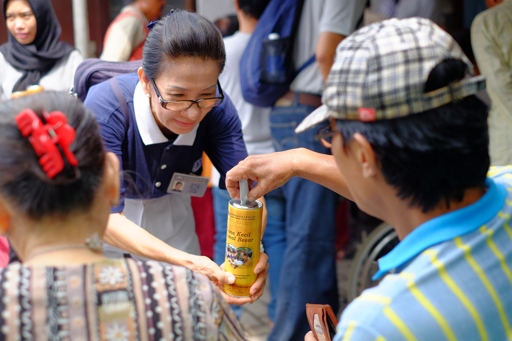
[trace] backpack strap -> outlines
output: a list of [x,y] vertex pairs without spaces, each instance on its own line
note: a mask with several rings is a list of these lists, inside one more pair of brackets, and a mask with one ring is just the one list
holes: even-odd
[[147,19],[145,20],[138,12],[132,11],[122,11],[117,15],[108,28],[105,37],[104,41],[106,41],[111,27],[113,23],[120,21],[126,18],[133,17],[137,18],[141,25],[144,29],[145,35],[147,36],[149,32],[149,28],[148,28],[146,23]]
[[298,68],[296,72],[296,76],[305,69],[313,63],[314,63],[316,59],[315,55],[312,55],[307,61]]
[[146,35],[149,33],[149,29],[147,27],[147,23],[146,25],[147,19],[143,18],[140,13],[133,11],[123,11],[115,18],[114,22],[120,21],[121,20],[125,18],[132,17],[136,17],[144,28]]
[[[120,106],[122,112],[126,122],[125,138],[123,139],[122,146],[122,154],[127,153],[127,149],[128,141],[127,136],[130,123],[130,115],[128,106],[126,102],[126,99],[119,83],[115,77],[111,77],[108,81]],[[123,170],[125,166],[123,163]]]
[[[132,11],[121,11],[118,15],[111,23],[107,29],[104,37],[103,44],[104,48],[107,41],[114,23],[122,20],[126,18],[133,17],[137,18],[144,30],[144,38],[140,44],[136,48],[135,46],[130,57],[131,58],[136,50],[141,48],[144,44],[147,37],[149,33],[149,29],[146,24],[147,20],[145,21],[143,17],[138,12]],[[134,57],[133,59],[129,59],[130,60],[143,59]],[[136,52],[141,53],[142,52]]]
[[140,20],[139,21],[144,29],[144,33],[145,37],[139,45],[133,49],[131,54],[129,58],[129,61],[139,60],[142,59],[143,53],[143,48],[145,44],[146,39],[149,33],[149,29],[145,23],[145,21],[138,12],[126,11],[119,13],[118,17],[116,17],[115,21],[118,21],[123,19],[127,17],[136,17]]
[[127,103],[126,104],[126,99],[118,81],[117,81],[116,77],[111,77],[108,81],[113,91],[116,98],[119,103],[127,124],[127,128],[128,128],[130,121],[129,109]]

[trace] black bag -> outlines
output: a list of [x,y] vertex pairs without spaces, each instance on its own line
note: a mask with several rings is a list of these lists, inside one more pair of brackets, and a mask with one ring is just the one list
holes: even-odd
[[73,88],[71,89],[71,93],[81,100],[84,101],[87,95],[89,88],[94,85],[110,79],[116,76],[129,73],[137,72],[138,68],[142,66],[142,60],[139,60],[127,62],[114,62],[101,60],[97,58],[89,58],[80,63],[75,72],[74,79]]
[[73,87],[70,91],[71,94],[84,101],[91,86],[106,81],[108,81],[115,95],[127,122],[129,122],[129,112],[124,95],[115,77],[123,74],[134,73],[142,66],[142,60],[131,61],[127,62],[116,62],[106,61],[96,58],[91,58],[83,61],[77,68],[74,77]]

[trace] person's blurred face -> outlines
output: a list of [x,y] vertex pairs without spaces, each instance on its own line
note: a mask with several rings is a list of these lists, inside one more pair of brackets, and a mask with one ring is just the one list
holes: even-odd
[[501,3],[504,0],[486,0],[485,3],[486,1],[486,6],[489,8],[493,7]]
[[6,8],[6,21],[7,27],[12,36],[21,44],[27,45],[32,43],[35,39],[37,31],[37,24],[35,16],[29,4],[26,0],[8,0]]
[[[200,58],[188,57],[184,57],[173,61],[168,64],[167,69],[154,79],[154,83],[164,100],[196,100],[204,98],[211,98],[216,96],[217,85],[217,81],[219,74],[219,67],[217,62],[213,60],[204,60]],[[190,108],[180,111],[171,111],[162,107],[151,81],[142,72],[140,78],[143,84],[144,93],[150,94],[150,99],[151,109],[155,120],[164,134],[171,132],[175,134],[185,134],[191,132],[201,121],[212,108],[199,108],[197,104],[192,104]]]
[[142,11],[149,21],[151,21],[156,20],[161,18],[166,4],[166,0],[142,0],[141,7],[142,5]]

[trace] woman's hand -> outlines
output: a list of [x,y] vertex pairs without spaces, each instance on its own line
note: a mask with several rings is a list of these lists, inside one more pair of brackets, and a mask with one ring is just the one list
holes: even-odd
[[268,257],[263,251],[260,255],[259,260],[254,269],[254,272],[257,276],[255,283],[250,288],[251,297],[235,297],[225,294],[224,289],[224,284],[233,284],[235,280],[235,276],[228,272],[224,271],[224,265],[219,266],[209,258],[204,256],[196,256],[192,259],[188,268],[205,276],[217,286],[226,301],[230,304],[242,305],[248,303],[252,303],[259,299],[263,294],[268,274]]
[[310,331],[305,335],[304,340],[305,341],[318,341],[315,337],[312,331]]
[[[176,249],[170,246],[153,236],[143,229],[130,221],[121,214],[111,214],[109,224],[105,235],[104,240],[110,244],[124,249],[132,253],[145,257],[172,264],[183,266],[191,270],[199,273],[205,276],[223,291],[224,284],[233,284],[235,280],[235,276],[225,271],[209,258],[205,256],[199,256],[190,254]],[[260,258],[254,269],[257,278],[250,290],[251,297],[237,298],[222,293],[228,303],[241,305],[247,303],[252,303],[261,297],[266,283],[268,265],[268,256],[264,253],[260,253]]]
[[[261,252],[258,262],[254,269],[254,272],[257,276],[255,283],[251,286],[250,291],[250,297],[235,297],[228,295],[224,292],[223,284],[218,283],[217,285],[222,295],[226,301],[230,304],[243,305],[247,303],[253,303],[259,299],[263,294],[268,274],[268,269],[270,265],[268,263],[268,256],[263,252]],[[224,269],[224,264],[222,264],[220,269]]]
[[192,258],[188,261],[188,265],[186,267],[207,277],[211,281],[218,286],[222,286],[225,284],[230,284],[234,283],[235,279],[234,275],[230,273],[225,271],[209,258],[205,256],[195,256],[191,255]]

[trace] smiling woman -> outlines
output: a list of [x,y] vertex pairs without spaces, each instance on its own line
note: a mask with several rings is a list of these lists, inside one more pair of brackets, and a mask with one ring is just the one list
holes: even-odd
[[13,93],[26,90],[30,86],[39,85],[48,90],[57,90],[68,91],[72,84],[75,69],[82,60],[80,53],[71,46],[59,40],[61,33],[61,28],[50,1],[44,0],[3,0],[3,14],[9,34],[8,42],[0,46],[0,101],[8,99]]
[[[109,225],[105,234],[105,241],[111,245],[104,246],[107,255],[114,257],[128,253],[169,263],[186,266],[204,274],[221,285],[235,278],[223,271],[209,258],[199,256],[200,251],[191,204],[191,196],[201,196],[208,184],[208,179],[201,177],[203,151],[207,154],[221,174],[220,187],[225,188],[224,179],[226,172],[247,156],[239,119],[236,110],[228,97],[223,94],[218,78],[224,67],[226,57],[221,34],[212,22],[197,14],[179,10],[153,24],[143,48],[143,63],[137,74],[122,75],[116,78],[123,92],[129,112],[128,120],[124,115],[108,81],[91,87],[84,103],[96,114],[106,148],[118,155],[124,175],[122,184],[120,205],[112,209]],[[250,298],[229,298],[230,303],[245,303],[253,301],[261,296],[266,278],[266,255],[262,256],[255,270],[259,277],[252,289]],[[173,186],[179,182],[184,185],[179,188]]]
[[[150,94],[153,115],[157,123],[164,134],[172,137],[173,134],[186,134],[199,124],[212,108],[222,103],[223,97],[222,90],[217,79],[219,73],[216,61],[210,60],[205,61],[196,57],[181,57],[172,62],[172,72],[165,72],[158,76],[156,80],[147,78],[143,68],[138,71],[145,94]],[[219,96],[215,97],[218,90]],[[162,93],[158,90],[160,86]],[[157,82],[162,85],[157,86]]]

